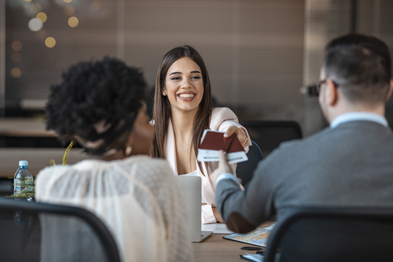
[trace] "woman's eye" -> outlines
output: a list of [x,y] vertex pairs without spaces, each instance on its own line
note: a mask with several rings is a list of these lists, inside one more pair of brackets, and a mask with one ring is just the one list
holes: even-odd
[[171,80],[179,80],[181,78],[179,77],[172,77]]
[[200,79],[202,77],[198,76],[193,76],[192,79]]

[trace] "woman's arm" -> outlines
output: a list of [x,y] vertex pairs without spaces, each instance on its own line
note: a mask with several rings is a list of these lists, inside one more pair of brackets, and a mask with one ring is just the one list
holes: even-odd
[[216,207],[212,207],[213,212],[217,222],[221,223],[225,223],[226,222],[222,219],[221,215]]

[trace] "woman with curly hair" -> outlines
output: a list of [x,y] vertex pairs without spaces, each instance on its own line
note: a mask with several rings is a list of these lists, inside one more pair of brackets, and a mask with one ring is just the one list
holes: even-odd
[[[155,135],[153,145],[153,156],[167,159],[175,173],[179,175],[198,176],[202,178],[202,220],[204,224],[209,223],[224,222],[214,205],[215,190],[208,177],[218,166],[218,162],[196,162],[197,152],[204,130],[209,129],[217,131],[225,131],[225,136],[229,137],[235,133],[247,152],[251,142],[246,129],[239,124],[236,115],[228,108],[211,108],[211,86],[208,71],[202,58],[198,52],[190,46],[182,46],[170,50],[163,58],[157,73],[153,115],[155,130]],[[235,175],[236,165],[231,165]]]
[[69,68],[62,76],[62,82],[51,87],[49,98],[46,109],[47,129],[52,129],[64,140],[74,140],[81,144],[90,158],[73,165],[47,167],[39,173],[36,182],[36,201],[80,206],[96,214],[107,226],[116,240],[122,261],[192,261],[191,243],[184,218],[188,216],[174,174],[166,160],[149,158],[154,131],[149,121],[144,104],[146,82],[140,70],[127,66],[117,59],[105,58],[95,62],[82,62]]

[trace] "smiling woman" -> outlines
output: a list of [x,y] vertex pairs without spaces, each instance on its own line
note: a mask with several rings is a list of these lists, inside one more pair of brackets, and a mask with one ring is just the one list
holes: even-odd
[[177,60],[168,70],[165,85],[163,89],[166,94],[167,92],[168,99],[171,104],[172,112],[175,110],[182,111],[194,111],[197,113],[199,105],[202,99],[204,91],[201,70],[197,64],[189,57],[184,57]]
[[[155,125],[155,135],[153,143],[153,156],[167,159],[175,173],[179,175],[199,176],[202,180],[202,220],[204,224],[208,223],[223,222],[214,205],[215,190],[209,179],[210,173],[218,167],[216,162],[196,162],[197,152],[204,130],[209,129],[219,131],[225,131],[227,136],[236,134],[247,151],[251,143],[246,129],[239,124],[236,115],[228,108],[211,108],[211,86],[208,71],[202,58],[196,50],[189,45],[172,49],[164,56],[158,70],[156,80],[155,97],[153,117]],[[234,171],[236,166],[232,165]]]

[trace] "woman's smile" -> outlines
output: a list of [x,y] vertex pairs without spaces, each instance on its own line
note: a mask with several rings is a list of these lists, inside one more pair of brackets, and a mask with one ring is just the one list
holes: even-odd
[[183,101],[191,101],[195,98],[196,94],[193,92],[184,92],[177,94],[177,97]]
[[168,70],[165,85],[165,91],[170,103],[173,110],[177,110],[190,112],[191,111],[195,111],[199,109],[199,105],[203,97],[204,89],[202,76],[200,67],[189,57],[183,57],[174,62]]

